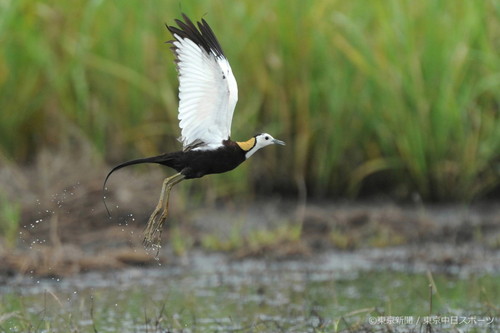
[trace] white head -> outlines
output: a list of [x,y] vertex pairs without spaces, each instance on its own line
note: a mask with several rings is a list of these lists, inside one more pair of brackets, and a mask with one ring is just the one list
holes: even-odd
[[246,152],[245,156],[247,160],[251,156],[258,150],[266,146],[273,144],[286,145],[283,141],[275,139],[269,134],[265,133],[261,133],[256,135],[248,141],[242,142],[236,142]]

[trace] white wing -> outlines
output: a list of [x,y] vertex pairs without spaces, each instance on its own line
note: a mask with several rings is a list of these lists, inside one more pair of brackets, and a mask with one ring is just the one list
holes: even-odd
[[179,27],[168,27],[175,39],[172,43],[175,54],[179,76],[179,115],[181,134],[181,140],[185,150],[197,145],[197,149],[209,149],[221,146],[223,140],[229,139],[233,113],[237,100],[237,84],[228,61],[224,55],[220,46],[215,36],[205,20],[198,22],[198,30],[187,17],[183,15],[185,22],[175,20]]

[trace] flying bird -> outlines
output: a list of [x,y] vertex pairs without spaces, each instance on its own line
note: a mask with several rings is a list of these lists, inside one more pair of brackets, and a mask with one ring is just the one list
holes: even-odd
[[150,217],[144,233],[144,243],[147,247],[159,246],[162,226],[168,216],[168,205],[171,188],[183,180],[203,177],[208,174],[224,173],[235,168],[263,147],[273,144],[286,145],[283,141],[278,140],[266,133],[257,134],[246,141],[232,141],[230,135],[234,109],[238,99],[238,91],[237,84],[229,63],[215,35],[207,22],[203,19],[195,25],[184,13],[183,20],[175,19],[177,26],[167,26],[174,39],[170,41],[175,58],[179,82],[179,101],[178,116],[183,150],[150,157],[132,160],[115,166],[106,176],[103,186],[103,192],[111,174],[121,168],[132,165],[144,163],[155,163],[175,169],[176,174],[164,180],[158,204]]

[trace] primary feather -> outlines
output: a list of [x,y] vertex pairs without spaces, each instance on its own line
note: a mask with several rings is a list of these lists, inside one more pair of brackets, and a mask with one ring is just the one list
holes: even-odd
[[182,142],[185,150],[192,149],[214,149],[221,146],[223,140],[229,139],[231,130],[231,124],[238,93],[237,84],[228,61],[223,52],[218,41],[210,27],[205,20],[198,22],[196,27],[187,16],[183,14],[184,22],[176,20],[178,27],[171,26],[167,27],[176,40],[171,41],[175,55],[179,77],[179,116]]

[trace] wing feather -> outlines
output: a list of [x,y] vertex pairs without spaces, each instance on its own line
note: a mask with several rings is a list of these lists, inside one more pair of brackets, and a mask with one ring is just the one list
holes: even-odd
[[179,125],[181,129],[181,140],[185,149],[189,149],[195,146],[199,149],[208,149],[220,146],[223,140],[230,139],[231,124],[238,93],[237,84],[228,61],[217,39],[209,25],[204,19],[195,26],[189,18],[183,14],[184,21],[176,20],[178,27],[166,26],[174,38],[172,48],[175,54],[179,78]]

